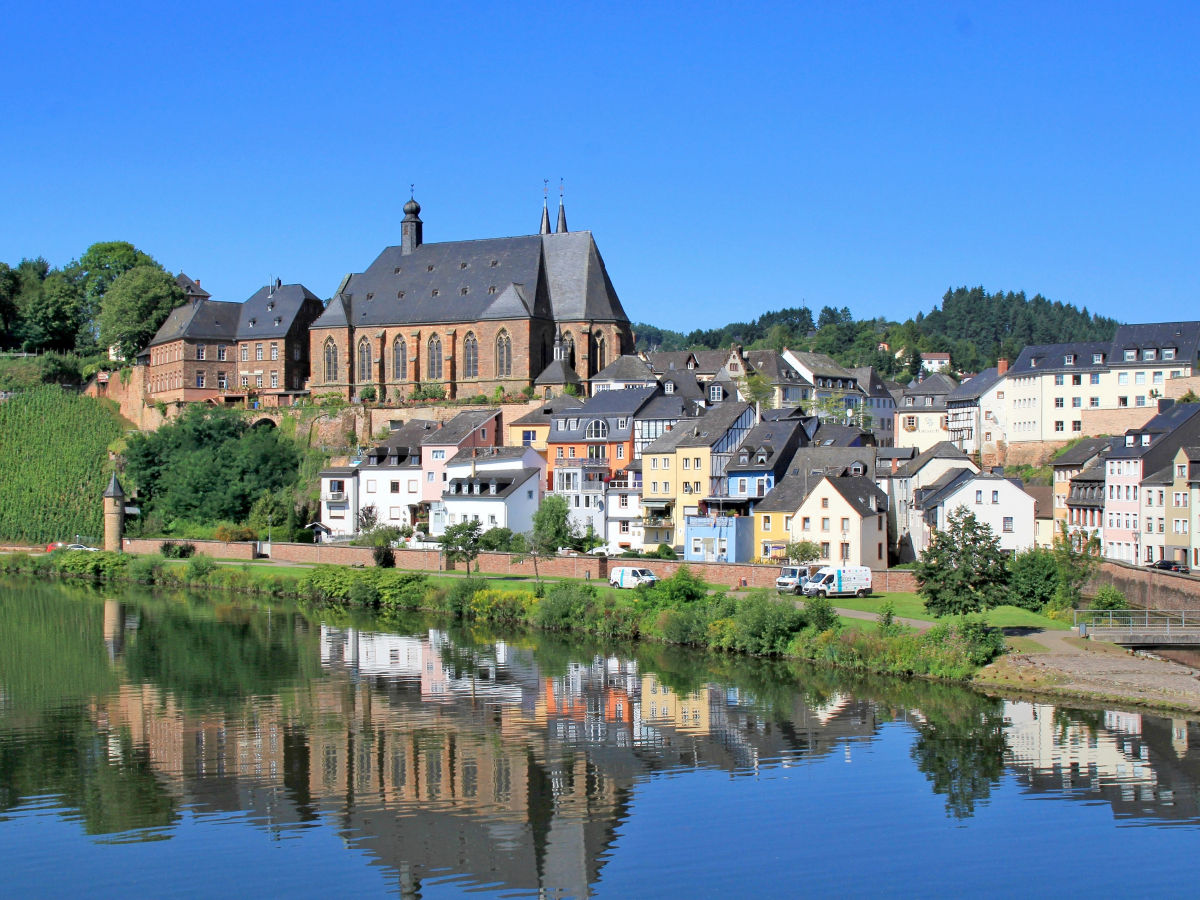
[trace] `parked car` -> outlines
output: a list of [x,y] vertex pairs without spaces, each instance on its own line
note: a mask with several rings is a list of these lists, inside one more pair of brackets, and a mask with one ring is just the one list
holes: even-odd
[[67,545],[65,549],[75,551],[79,551],[98,552],[99,548],[91,547],[81,544],[73,543],[68,545]]
[[627,567],[618,567],[610,570],[609,581],[610,585],[617,588],[635,588],[644,584],[652,585],[658,582],[658,578],[650,569]]
[[784,566],[781,570],[781,575],[775,581],[778,593],[788,593],[796,595],[802,595],[804,586],[811,576],[808,568],[803,566]]
[[1151,567],[1161,570],[1184,573],[1190,573],[1190,569],[1184,564],[1173,560],[1163,559],[1153,563]]
[[866,567],[822,567],[803,587],[803,594],[810,597],[819,595],[823,597],[853,595],[865,598],[872,590],[872,571]]
[[46,545],[45,550],[47,553],[51,553],[57,550],[68,548],[66,542],[59,541],[57,542],[52,542]]

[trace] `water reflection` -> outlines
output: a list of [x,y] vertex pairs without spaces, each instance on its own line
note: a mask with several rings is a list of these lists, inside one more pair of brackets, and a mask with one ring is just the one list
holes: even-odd
[[705,770],[765,778],[873,746],[888,728],[911,734],[909,756],[953,821],[983,816],[996,790],[1012,778],[1028,793],[1108,804],[1116,817],[1141,823],[1196,822],[1196,722],[1108,711],[1085,711],[994,699],[952,686],[850,676],[788,664],[643,646],[618,648],[548,637],[464,629],[417,618],[385,624],[311,615],[295,609],[142,594],[107,600],[81,588],[21,585],[0,594],[0,626],[11,639],[0,646],[0,811],[15,815],[49,795],[91,835],[122,841],[171,838],[182,817],[244,815],[283,838],[307,828],[332,826],[384,868],[402,896],[418,897],[427,879],[461,878],[474,885],[547,897],[589,897],[625,823],[636,814],[638,790],[661,775]]

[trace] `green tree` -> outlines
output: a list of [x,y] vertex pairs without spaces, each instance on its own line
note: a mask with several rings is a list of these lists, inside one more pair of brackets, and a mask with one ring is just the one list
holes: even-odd
[[475,520],[471,520],[448,526],[445,532],[440,539],[443,546],[443,551],[448,562],[453,563],[466,562],[468,572],[481,551],[480,541],[481,537],[481,524]]
[[773,408],[775,389],[764,377],[756,373],[741,377],[737,384],[738,390],[747,401],[760,404],[764,410]]
[[521,562],[528,558],[534,560],[535,578],[540,586],[539,559],[554,558],[559,548],[574,546],[578,536],[569,516],[569,509],[565,497],[551,495],[545,497],[533,517],[533,528],[520,537],[524,538],[519,548],[514,540],[514,562]]
[[285,492],[275,493],[265,491],[260,494],[251,507],[247,524],[256,532],[271,539],[290,540],[291,533],[295,525],[293,507]]
[[143,265],[161,268],[152,257],[136,248],[133,244],[123,241],[112,241],[92,244],[72,267],[82,290],[81,329],[78,342],[82,346],[86,341],[95,344],[99,337],[99,320],[103,299],[108,289],[118,277],[136,266]]
[[480,548],[485,551],[508,552],[511,548],[514,535],[511,529],[503,527],[493,527],[481,535],[480,542]]
[[47,270],[44,266],[44,260],[39,260],[30,265],[24,260],[19,270],[21,278],[21,289],[18,299],[18,312],[20,319],[17,329],[22,345],[29,350],[48,350],[69,351],[75,348],[76,336],[80,326],[82,305],[82,292],[78,284],[70,274],[57,269]]
[[788,559],[794,561],[799,565],[807,565],[821,558],[821,548],[819,544],[806,540],[796,542],[788,542],[786,549]]
[[949,513],[943,527],[935,532],[930,544],[914,567],[914,573],[927,610],[936,616],[962,614],[982,611],[1005,603],[1009,576],[1005,558],[1001,552],[998,538],[993,534],[989,525],[982,523],[963,505]]
[[1028,550],[1015,554],[1010,563],[1010,581],[1009,604],[1034,611],[1040,611],[1054,596],[1059,584],[1059,565],[1052,551],[1035,547]]
[[12,268],[4,263],[0,262],[0,342],[3,347],[9,347],[13,345],[17,324],[19,320],[18,311],[18,300],[21,289],[21,278],[18,270]]
[[100,316],[100,339],[103,346],[117,346],[122,356],[131,360],[147,346],[172,310],[184,303],[184,296],[171,274],[153,265],[138,265],[117,277],[105,293]]

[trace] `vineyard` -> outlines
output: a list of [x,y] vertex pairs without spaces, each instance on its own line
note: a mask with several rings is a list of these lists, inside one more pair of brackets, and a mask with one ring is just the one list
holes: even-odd
[[124,430],[121,418],[100,401],[65,391],[54,384],[19,394],[0,404],[0,533],[0,539],[38,543],[56,540],[73,540],[76,534],[95,537],[103,535],[102,493],[106,485],[107,448]]

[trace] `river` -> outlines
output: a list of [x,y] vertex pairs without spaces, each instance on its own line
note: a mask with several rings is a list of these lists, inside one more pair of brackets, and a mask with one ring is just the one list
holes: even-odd
[[1189,893],[1200,872],[1200,722],[1131,712],[992,699],[960,686],[848,675],[804,666],[649,645],[615,646],[542,634],[496,632],[425,616],[388,620],[250,599],[11,580],[0,583],[0,889],[4,896],[545,897],[1064,897]]

